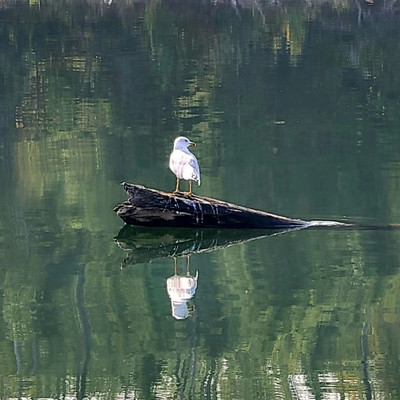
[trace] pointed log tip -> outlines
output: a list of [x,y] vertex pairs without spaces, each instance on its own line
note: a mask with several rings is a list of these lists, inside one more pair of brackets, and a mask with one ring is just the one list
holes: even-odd
[[128,188],[132,188],[133,187],[148,190],[156,190],[154,189],[150,189],[144,186],[145,185],[136,184],[132,184],[124,181],[119,184],[124,188],[124,189],[128,187]]

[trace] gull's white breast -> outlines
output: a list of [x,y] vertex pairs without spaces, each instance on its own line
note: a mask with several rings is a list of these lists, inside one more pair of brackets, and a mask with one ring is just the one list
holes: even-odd
[[187,150],[188,151],[184,151],[179,149],[175,149],[171,154],[170,159],[169,166],[172,172],[180,179],[197,181],[200,186],[200,172],[198,162],[195,156]]

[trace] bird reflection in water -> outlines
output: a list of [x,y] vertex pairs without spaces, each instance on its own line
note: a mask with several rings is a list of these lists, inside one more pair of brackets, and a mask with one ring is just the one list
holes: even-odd
[[189,316],[189,312],[188,301],[194,297],[197,286],[198,274],[197,270],[194,277],[190,273],[190,263],[189,256],[187,256],[185,271],[181,276],[178,272],[177,260],[174,256],[174,275],[167,279],[167,291],[170,298],[172,315],[174,318],[180,320],[185,319]]

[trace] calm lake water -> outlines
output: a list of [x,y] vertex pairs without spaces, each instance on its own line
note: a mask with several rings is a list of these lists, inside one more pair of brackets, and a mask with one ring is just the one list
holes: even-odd
[[[328,1],[267,2],[178,1],[97,1],[1,0],[0,5],[0,300],[0,399],[399,399],[400,391],[400,230],[371,228],[400,222],[400,31],[398,2]],[[175,188],[175,178],[168,168],[168,159],[175,136],[186,135],[198,144],[194,151],[200,162],[202,185],[194,188],[196,193],[295,218],[349,221],[370,226],[347,229],[309,229],[286,232],[197,231],[126,228],[112,208],[128,198],[119,183],[125,181],[169,191]],[[178,302],[174,286],[178,281],[188,289],[185,297]]]

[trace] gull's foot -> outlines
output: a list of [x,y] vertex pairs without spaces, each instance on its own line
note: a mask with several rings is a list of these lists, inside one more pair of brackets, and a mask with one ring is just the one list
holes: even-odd
[[191,192],[183,192],[183,195],[186,197],[193,197],[193,193]]

